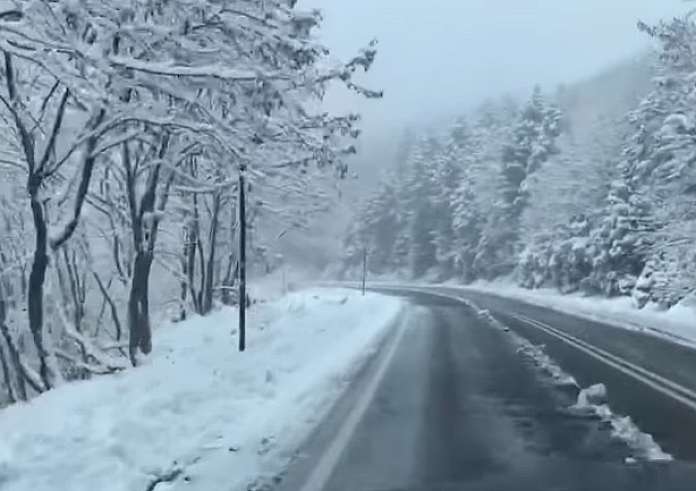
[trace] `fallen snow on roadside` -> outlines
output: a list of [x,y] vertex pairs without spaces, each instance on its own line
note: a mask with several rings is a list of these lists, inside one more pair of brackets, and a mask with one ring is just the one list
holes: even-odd
[[[664,451],[654,440],[652,436],[640,430],[629,416],[619,416],[613,413],[607,403],[608,397],[606,386],[600,383],[581,390],[578,396],[577,403],[570,409],[577,412],[594,415],[603,421],[611,425],[613,436],[625,442],[635,453],[637,458],[650,461],[672,461],[673,457]],[[636,458],[628,458],[625,463],[634,463]]]
[[696,316],[696,309],[690,306],[680,304],[667,311],[660,311],[654,306],[650,305],[641,310],[634,307],[631,299],[627,297],[613,298],[589,297],[578,294],[564,295],[552,289],[527,290],[506,282],[477,282],[472,285],[459,288],[496,294],[505,297],[517,299],[530,303],[583,317],[595,321],[611,324],[618,327],[650,333],[692,347],[696,346],[696,325],[693,320]]
[[544,347],[535,345],[525,338],[512,331],[506,326],[498,320],[486,309],[480,310],[472,302],[468,304],[478,311],[478,315],[489,323],[493,327],[507,332],[517,347],[517,352],[532,360],[537,368],[547,376],[557,386],[569,386],[574,387],[580,390],[581,388],[575,378],[566,372],[550,357],[544,351]]
[[305,288],[316,285],[311,283],[315,276],[305,271],[294,268],[289,265],[279,267],[271,272],[271,273],[249,278],[247,286],[247,291],[251,298],[256,301],[265,302],[275,301],[288,294],[288,292],[299,290],[298,285],[305,285]]
[[62,489],[73,491],[137,491],[174,489],[199,490],[256,490],[280,472],[296,448],[339,395],[360,363],[373,353],[402,309],[398,299],[343,290],[315,290],[295,293],[249,311],[248,351],[242,354],[236,351],[236,311],[231,309],[158,329],[154,352],[144,365],[117,375],[67,385],[43,395],[26,404],[12,406],[0,412],[0,489],[11,491],[44,491]]
[[581,388],[574,377],[563,370],[550,356],[545,353],[543,346],[536,346],[523,337],[513,332],[497,319],[487,309],[479,309],[474,303],[469,301],[469,305],[476,310],[479,317],[486,320],[491,327],[505,331],[518,347],[518,352],[534,362],[536,367],[557,386],[567,386],[574,387],[579,390],[576,403],[568,409],[573,414],[581,416],[593,416],[610,425],[613,437],[624,442],[635,455],[627,459],[626,463],[634,463],[638,460],[651,461],[670,461],[674,458],[664,451],[650,434],[642,432],[629,416],[617,415],[610,409],[606,385],[599,383],[586,388]]
[[543,346],[536,346],[520,337],[518,341],[520,346],[517,351],[533,360],[537,367],[547,374],[553,381],[555,385],[562,386],[570,386],[580,388],[575,378],[564,371],[544,352]]

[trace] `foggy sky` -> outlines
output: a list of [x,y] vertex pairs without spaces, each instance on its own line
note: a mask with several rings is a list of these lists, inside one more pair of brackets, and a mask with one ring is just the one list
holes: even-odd
[[[426,126],[435,121],[445,120],[467,111],[485,99],[509,93],[523,96],[536,82],[552,90],[560,83],[569,83],[596,75],[609,65],[641,53],[650,46],[650,39],[635,27],[639,19],[649,22],[686,13],[689,7],[680,0],[299,0],[300,8],[321,8],[325,20],[319,35],[337,59],[348,59],[375,37],[379,42],[377,61],[364,82],[372,88],[385,90],[385,98],[375,102],[348,96],[345,90],[332,92],[327,104],[329,110],[357,111],[363,114],[363,134],[358,145],[360,152],[349,164],[358,177],[343,184],[344,197],[330,215],[318,221],[312,232],[293,236],[306,250],[339,250],[344,230],[362,195],[374,187],[382,170],[394,161],[397,146],[406,125]],[[306,255],[314,262],[317,256],[312,252]]]
[[680,0],[300,0],[301,8],[321,8],[325,21],[319,35],[335,56],[345,60],[374,37],[380,42],[377,62],[366,80],[370,87],[385,89],[385,98],[378,102],[365,102],[344,93],[333,94],[328,103],[333,110],[358,109],[364,116],[365,137],[369,141],[406,123],[453,115],[469,108],[487,97],[510,93],[518,94],[537,83],[552,89],[560,82],[571,82],[593,75],[606,66],[641,52],[649,46],[650,40],[636,29],[637,20],[652,21],[685,13],[689,7]]

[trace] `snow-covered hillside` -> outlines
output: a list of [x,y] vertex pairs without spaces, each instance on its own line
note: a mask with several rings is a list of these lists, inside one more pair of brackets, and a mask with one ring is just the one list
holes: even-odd
[[694,83],[696,64],[691,47],[696,43],[696,25],[692,15],[650,24],[640,22],[637,29],[654,44],[655,54],[628,62],[584,83],[552,90],[536,87],[524,101],[506,98],[484,102],[474,111],[463,111],[455,121],[435,132],[418,131],[411,137],[396,171],[386,174],[370,196],[363,200],[345,237],[343,255],[331,272],[335,278],[356,279],[365,265],[370,277],[394,274],[420,281],[452,279],[461,283],[513,277],[518,285],[530,289],[544,288],[609,298],[631,296],[639,309],[654,302],[667,310],[695,292],[696,194]]
[[402,309],[400,300],[346,290],[311,290],[292,294],[250,310],[249,350],[241,355],[236,350],[236,310],[230,309],[160,328],[154,353],[144,365],[113,376],[68,384],[26,402],[0,410],[0,489],[18,491],[70,490],[131,491],[154,489],[246,490],[276,475],[342,390],[356,369],[372,353]]

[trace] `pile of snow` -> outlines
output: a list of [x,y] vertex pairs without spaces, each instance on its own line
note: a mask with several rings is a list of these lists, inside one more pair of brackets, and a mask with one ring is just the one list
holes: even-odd
[[634,463],[638,459],[648,461],[669,461],[673,459],[671,455],[663,451],[659,444],[655,442],[652,436],[641,431],[635,424],[629,416],[620,416],[613,413],[608,403],[609,399],[606,386],[601,383],[582,389],[574,377],[566,372],[549,356],[544,351],[544,346],[537,346],[508,329],[487,310],[477,309],[479,317],[487,320],[494,328],[506,330],[518,346],[518,352],[532,360],[537,368],[552,380],[555,385],[575,387],[579,390],[576,403],[570,409],[571,413],[584,416],[589,415],[595,416],[612,427],[612,436],[622,441],[635,453],[635,457],[628,458],[626,463]]
[[312,281],[316,276],[304,270],[300,270],[290,265],[281,265],[270,273],[262,275],[249,276],[247,287],[248,293],[253,300],[260,302],[264,302],[275,301],[291,292],[299,289],[298,285],[306,285]]
[[523,337],[513,332],[503,323],[494,317],[488,309],[479,309],[473,302],[466,300],[465,303],[475,310],[479,318],[483,319],[492,327],[508,333],[510,337],[517,347],[517,352],[532,360],[536,367],[552,380],[554,384],[560,386],[573,386],[579,389],[580,387],[575,378],[567,373],[550,357],[544,351],[544,346],[538,346],[533,344]]
[[[488,309],[476,309],[478,317],[486,321],[490,326],[495,328],[506,332],[510,332],[510,329],[502,323],[496,319]],[[462,302],[470,307],[474,304],[467,300],[462,300]]]
[[630,297],[611,298],[589,297],[578,294],[565,295],[553,289],[528,290],[506,282],[476,282],[475,284],[460,288],[495,294],[524,301],[533,304],[569,313],[595,321],[606,323],[627,329],[640,331],[665,338],[689,346],[696,346],[696,308],[682,303],[666,311],[662,311],[652,304],[640,310],[636,309]]
[[315,290],[292,294],[278,301],[256,307],[249,312],[248,350],[243,354],[236,352],[236,311],[231,309],[158,329],[154,353],[143,366],[116,375],[62,386],[27,403],[0,410],[0,489],[16,491],[53,491],[57,488],[75,491],[137,491],[173,489],[200,490],[252,490],[280,472],[294,451],[343,390],[354,371],[375,350],[402,309],[398,299],[343,290]]
[[520,346],[517,351],[533,360],[536,366],[546,374],[556,385],[563,386],[569,386],[580,387],[574,377],[565,372],[555,361],[544,352],[544,346],[538,346],[534,345],[525,339],[515,335]]
[[613,436],[625,442],[636,454],[634,458],[628,458],[626,463],[632,463],[639,459],[650,461],[672,461],[673,457],[664,451],[654,440],[652,436],[641,431],[629,416],[619,416],[613,413],[607,403],[608,397],[606,386],[602,384],[596,384],[580,391],[577,402],[571,409],[582,414],[590,414],[594,415],[611,426]]
[[608,392],[606,386],[600,383],[581,390],[578,395],[578,399],[575,407],[589,407],[593,405],[602,405],[608,403]]

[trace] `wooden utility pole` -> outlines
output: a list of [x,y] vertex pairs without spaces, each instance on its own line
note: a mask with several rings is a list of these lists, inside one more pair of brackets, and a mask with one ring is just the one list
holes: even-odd
[[245,166],[241,165],[239,172],[239,186],[238,195],[239,201],[238,205],[239,221],[239,281],[239,351],[243,352],[245,349],[245,327],[247,299],[246,298],[246,224],[245,201],[245,181],[244,176]]
[[367,248],[365,247],[363,251],[363,260],[362,281],[362,295],[365,296],[366,292],[366,286],[367,264]]

